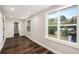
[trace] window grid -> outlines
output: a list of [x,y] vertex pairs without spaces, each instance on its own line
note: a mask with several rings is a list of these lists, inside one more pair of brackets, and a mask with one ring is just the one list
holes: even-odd
[[[57,39],[61,40],[60,36],[61,36],[60,32],[61,33],[60,29],[61,31],[61,26],[65,26],[63,27],[70,26],[76,26],[77,29],[77,24],[61,24],[60,15],[59,17],[60,13],[57,18],[57,25],[49,25],[48,23],[48,26],[57,26]],[[76,29],[76,33],[77,35],[77,31]],[[61,12],[56,12],[59,13]],[[53,37],[52,36],[52,38],[53,38]],[[76,41],[76,43],[77,43],[77,42]]]

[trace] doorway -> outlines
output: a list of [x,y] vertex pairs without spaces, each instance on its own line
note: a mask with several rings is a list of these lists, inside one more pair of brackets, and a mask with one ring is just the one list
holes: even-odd
[[14,22],[14,37],[18,37],[19,36],[18,25],[19,23],[18,22]]

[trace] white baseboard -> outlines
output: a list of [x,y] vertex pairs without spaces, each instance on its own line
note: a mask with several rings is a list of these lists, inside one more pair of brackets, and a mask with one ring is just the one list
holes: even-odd
[[38,40],[34,40],[34,39],[29,37],[25,35],[27,37],[38,44],[44,47],[50,51],[57,54],[63,54],[61,52],[57,51],[57,50],[50,47],[44,44],[37,41]]

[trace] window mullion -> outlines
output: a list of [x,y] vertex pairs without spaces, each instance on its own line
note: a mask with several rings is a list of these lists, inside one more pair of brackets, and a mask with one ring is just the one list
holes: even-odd
[[[60,17],[59,14],[57,20],[58,18],[58,23],[57,21],[58,25],[57,25],[58,37],[56,38],[60,39]],[[58,13],[59,13],[59,12],[58,11]]]

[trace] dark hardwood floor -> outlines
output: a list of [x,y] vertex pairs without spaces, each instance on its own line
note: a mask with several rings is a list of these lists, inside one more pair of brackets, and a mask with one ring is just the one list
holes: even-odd
[[24,36],[17,36],[16,38],[16,36],[13,38],[7,38],[5,43],[2,49],[1,54],[55,54],[51,52],[45,48],[39,45],[32,41],[28,38]]

